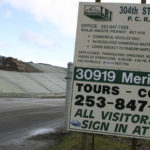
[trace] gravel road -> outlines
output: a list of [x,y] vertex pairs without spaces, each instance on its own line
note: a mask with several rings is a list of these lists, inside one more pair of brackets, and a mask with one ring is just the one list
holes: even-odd
[[45,141],[31,139],[31,137],[34,137],[40,134],[44,134],[58,132],[58,128],[59,129],[64,127],[64,109],[65,99],[42,99],[16,98],[1,98],[0,101],[0,150],[32,150],[38,149],[41,147],[47,147],[47,144],[50,144],[54,142],[53,140],[43,140]]

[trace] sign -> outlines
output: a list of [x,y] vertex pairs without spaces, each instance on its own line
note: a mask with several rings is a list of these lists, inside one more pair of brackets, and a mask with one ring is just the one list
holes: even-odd
[[76,41],[74,61],[73,89],[70,107],[70,115],[68,121],[68,129],[74,131],[86,132],[100,134],[107,134],[114,135],[150,139],[150,27],[150,5],[132,4],[85,3],[80,3],[78,20]]

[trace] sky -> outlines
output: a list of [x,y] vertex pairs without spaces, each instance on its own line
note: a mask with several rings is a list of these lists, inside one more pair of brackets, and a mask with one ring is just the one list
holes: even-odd
[[[8,57],[13,57],[26,62],[44,63],[53,65],[58,66],[67,67],[67,62],[73,62],[75,43],[76,30],[78,9],[79,0],[0,0],[0,55]],[[101,0],[101,2],[134,3],[140,3],[141,0]],[[95,0],[82,0],[82,2],[95,2]],[[150,4],[150,0],[147,0],[147,3]]]

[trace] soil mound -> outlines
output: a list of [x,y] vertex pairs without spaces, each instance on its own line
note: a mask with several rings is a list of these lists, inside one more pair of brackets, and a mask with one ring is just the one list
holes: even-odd
[[11,57],[6,57],[0,56],[0,70],[12,71],[21,72],[42,72],[32,66],[28,63],[21,61]]

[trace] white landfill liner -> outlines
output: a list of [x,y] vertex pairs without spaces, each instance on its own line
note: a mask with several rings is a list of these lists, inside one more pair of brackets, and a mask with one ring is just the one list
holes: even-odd
[[42,72],[34,73],[24,73],[20,72],[4,71],[0,70],[0,96],[12,97],[54,97],[65,96],[66,82],[65,78],[66,76],[66,70],[65,68],[57,67],[49,65],[41,64],[33,64],[31,63],[32,66],[40,70]]

